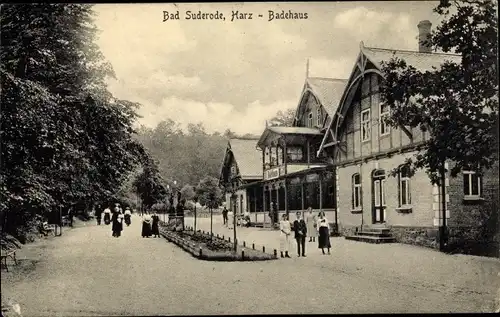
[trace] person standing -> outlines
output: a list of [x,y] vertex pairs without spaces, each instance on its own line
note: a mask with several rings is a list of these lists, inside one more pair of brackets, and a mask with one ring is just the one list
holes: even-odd
[[141,234],[143,238],[145,237],[149,238],[151,235],[152,228],[151,227],[152,218],[151,217],[149,214],[145,214],[143,218],[142,232]]
[[307,234],[309,238],[309,242],[315,242],[315,238],[316,238],[318,234],[317,223],[317,218],[315,214],[313,213],[313,209],[309,206],[308,211],[308,212],[306,216]]
[[294,226],[293,224],[295,234],[295,238],[297,243],[297,248],[298,256],[306,257],[305,252],[305,241],[307,233],[307,227],[305,222],[301,215],[301,212],[297,212],[296,215],[297,219],[294,222]]
[[118,213],[117,219],[118,223],[117,228],[117,234],[116,232],[117,237],[120,237],[123,230],[123,224],[124,216],[122,212],[121,211],[121,207]]
[[159,237],[159,216],[155,213],[154,212],[151,218],[152,218],[152,235],[154,235],[154,237]]
[[318,218],[317,225],[319,232],[318,247],[322,249],[322,253],[325,254],[324,248],[328,248],[328,253],[330,256],[330,250],[331,246],[329,234],[329,223],[323,211],[321,211]]
[[119,225],[119,220],[118,216],[119,214],[117,210],[118,209],[115,209],[111,217],[112,227],[112,236],[114,237],[118,237]]
[[228,211],[226,207],[224,206],[222,213],[223,219],[223,224],[226,225],[227,225],[228,213]]
[[280,250],[281,258],[286,257],[286,258],[290,258],[288,251],[289,251],[291,230],[291,225],[286,214],[282,214],[282,219],[280,222]]
[[107,226],[108,225],[110,224],[111,216],[111,210],[108,206],[104,211],[104,222]]
[[100,205],[97,205],[95,211],[95,216],[97,223],[97,225],[100,225],[101,223],[102,214],[102,210]]
[[129,207],[127,207],[124,214],[124,220],[127,226],[129,226],[131,223],[131,211]]

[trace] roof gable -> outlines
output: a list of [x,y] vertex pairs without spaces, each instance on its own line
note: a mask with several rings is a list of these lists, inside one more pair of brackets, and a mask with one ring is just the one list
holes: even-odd
[[[312,94],[329,116],[332,117],[339,103],[346,84],[348,80],[346,79],[340,79],[317,77],[308,77],[305,82],[302,94],[301,95],[299,104],[296,111],[295,120],[299,119],[300,108],[303,107],[307,101],[306,97],[309,93]],[[296,121],[293,123],[296,124]]]
[[238,167],[240,175],[243,179],[261,179],[263,171],[262,168],[262,159],[261,152],[257,148],[257,139],[244,139],[234,138],[229,140],[229,146]]
[[[434,68],[439,68],[444,62],[449,61],[457,63],[461,63],[461,56],[456,54],[434,53],[426,53],[414,51],[366,47],[361,41],[360,46],[360,51],[344,89],[341,99],[340,99],[337,111],[328,124],[328,130],[332,130],[332,127],[341,125],[343,117],[347,110],[344,105],[349,98],[352,98],[351,90],[356,89],[365,72],[374,72],[382,75],[381,70],[381,65],[383,61],[387,62],[392,58],[399,58],[405,60],[407,64],[413,66],[420,72],[430,71]],[[320,154],[330,135],[337,137],[336,130],[325,134],[317,154]],[[368,60],[374,65],[375,69],[366,69]],[[333,140],[334,143],[339,140]]]

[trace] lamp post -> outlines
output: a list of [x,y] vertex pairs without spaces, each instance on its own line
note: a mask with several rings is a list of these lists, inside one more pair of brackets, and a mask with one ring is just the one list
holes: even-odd
[[210,235],[210,239],[212,239],[213,233],[213,204],[215,199],[215,195],[214,193],[210,193],[209,196],[209,200],[210,218]]
[[[237,242],[236,223],[236,210],[234,210],[233,213],[233,235],[234,251],[236,254],[237,250]],[[236,188],[232,187],[231,192],[231,204],[236,197],[235,193],[235,189]]]
[[195,202],[194,209],[194,234],[196,234],[197,217],[197,213],[196,206],[198,201],[198,197],[195,195],[193,198],[194,204]]
[[[166,216],[168,209],[169,208],[164,208],[164,221],[166,224]],[[166,187],[167,189],[167,195],[168,197],[168,193],[170,192],[170,187],[167,183]],[[167,203],[165,203],[165,206],[167,206]]]

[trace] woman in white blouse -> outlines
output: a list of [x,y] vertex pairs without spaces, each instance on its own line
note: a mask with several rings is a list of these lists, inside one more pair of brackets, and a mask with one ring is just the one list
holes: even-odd
[[290,244],[291,234],[291,225],[286,214],[282,214],[282,219],[280,222],[280,248],[281,258],[286,257],[286,258],[290,258],[289,254],[288,253]]
[[328,254],[330,254],[330,249],[331,247],[329,235],[329,223],[323,211],[321,211],[318,216],[317,225],[318,230],[319,232],[318,247],[322,249],[322,253],[325,254],[324,248],[328,248]]

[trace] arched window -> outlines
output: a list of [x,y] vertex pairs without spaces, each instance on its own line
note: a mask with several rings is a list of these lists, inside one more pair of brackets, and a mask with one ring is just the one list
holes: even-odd
[[357,173],[352,176],[352,207],[354,210],[359,209],[361,209],[361,181],[360,174]]
[[399,205],[400,207],[409,205],[411,204],[410,183],[410,171],[408,166],[402,166],[399,168],[398,179],[398,185]]

